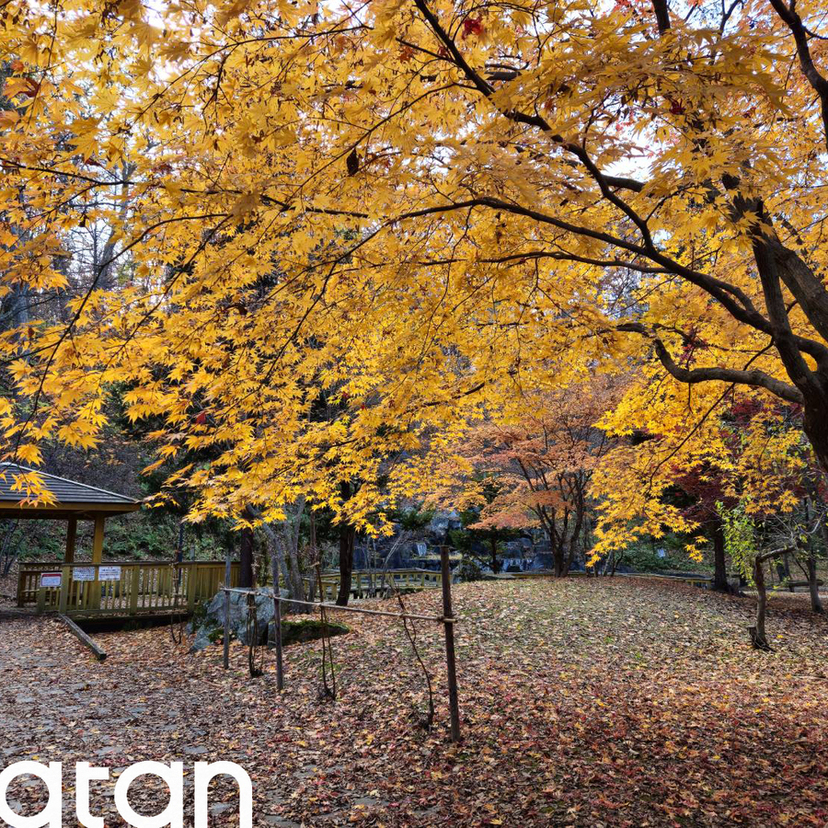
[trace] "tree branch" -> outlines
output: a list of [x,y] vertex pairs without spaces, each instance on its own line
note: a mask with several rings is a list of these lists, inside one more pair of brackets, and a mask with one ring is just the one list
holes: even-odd
[[785,383],[757,369],[747,370],[717,367],[710,367],[687,369],[680,366],[675,362],[660,339],[655,337],[653,341],[656,353],[664,367],[676,379],[689,385],[713,380],[764,388],[780,398],[793,403],[803,403],[803,396],[797,387]]
[[[771,336],[775,334],[774,328],[769,320],[757,311],[751,300],[740,288],[709,275],[684,266],[657,250],[648,250],[640,245],[609,233],[581,225],[577,225],[531,208],[492,197],[485,196],[457,202],[432,206],[402,214],[388,221],[390,223],[479,206],[510,212],[576,235],[585,236],[635,254],[661,265],[669,271],[703,290],[716,300],[737,320]],[[820,342],[794,335],[794,340],[799,349],[819,360],[828,360],[828,348]]]
[[689,385],[707,381],[721,381],[764,388],[780,398],[793,403],[803,403],[803,396],[797,387],[785,383],[759,370],[710,367],[689,369],[679,366],[674,360],[661,339],[645,327],[641,322],[620,323],[615,329],[621,331],[638,333],[651,339],[658,357],[664,367],[676,379]]
[[[564,139],[562,135],[554,133],[549,123],[539,114],[529,114],[516,110],[503,110],[498,107],[498,112],[513,121],[538,128],[549,136],[553,142],[578,158],[601,189],[604,196],[609,198],[620,209],[624,212],[641,228],[645,223],[626,202],[609,192],[609,188],[627,189],[636,192],[641,192],[644,187],[643,183],[629,177],[604,175],[590,158],[584,147],[578,144]],[[415,5],[420,11],[433,31],[450,55],[452,60],[479,92],[490,100],[496,90],[490,83],[471,67],[449,33],[444,29],[435,13],[431,10],[425,0],[414,0]]]
[[656,17],[659,34],[662,35],[671,27],[668,4],[667,0],[652,0],[652,4]]
[[820,99],[824,135],[828,147],[828,80],[818,70],[813,60],[810,50],[807,31],[799,15],[795,10],[793,1],[788,7],[783,0],[770,0],[771,5],[777,13],[780,18],[788,27],[793,35],[801,68],[810,85],[817,93]]

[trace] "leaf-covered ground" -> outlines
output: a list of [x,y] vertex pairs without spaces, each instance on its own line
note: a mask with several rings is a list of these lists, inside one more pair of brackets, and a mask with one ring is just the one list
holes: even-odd
[[[827,622],[810,616],[801,600],[773,599],[768,623],[777,651],[760,655],[745,644],[754,602],[652,580],[575,580],[469,584],[455,587],[464,742],[449,745],[441,628],[419,624],[423,655],[436,676],[437,728],[426,734],[416,725],[425,688],[405,635],[396,621],[349,615],[353,633],[333,640],[339,695],[335,703],[319,699],[319,643],[297,645],[286,650],[286,692],[277,694],[271,654],[264,678],[248,678],[246,649],[234,644],[232,670],[222,671],[220,646],[192,655],[172,641],[167,627],[96,635],[110,659],[99,664],[55,621],[11,618],[0,621],[0,722],[2,765],[21,759],[88,761],[118,770],[139,760],[185,761],[229,759],[241,763],[254,778],[255,825],[514,826],[581,825],[825,825],[828,821]],[[220,783],[213,798],[213,825],[234,826],[232,787]],[[116,825],[109,785],[95,788],[93,813],[108,814],[107,826]],[[38,782],[11,791],[22,808],[32,807],[43,794]],[[437,593],[408,597],[409,609],[438,614]],[[149,814],[160,809],[151,784],[132,799]]]

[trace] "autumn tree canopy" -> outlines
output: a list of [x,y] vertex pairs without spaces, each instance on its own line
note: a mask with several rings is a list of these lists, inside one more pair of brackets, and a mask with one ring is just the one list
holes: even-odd
[[[44,439],[91,446],[99,436],[107,387],[122,384],[132,417],[156,417],[160,460],[210,446],[217,458],[210,464],[184,465],[178,478],[199,490],[198,514],[237,514],[253,503],[271,518],[301,494],[364,524],[384,504],[434,483],[426,453],[438,452],[469,408],[478,413],[511,396],[582,381],[586,373],[653,366],[675,404],[664,416],[676,418],[690,387],[746,386],[803,408],[805,430],[822,465],[828,464],[828,294],[824,286],[825,164],[828,88],[818,4],[752,0],[743,3],[579,2],[564,4],[395,0],[354,6],[289,0],[170,3],[73,1],[42,5],[11,1],[0,10],[7,76],[0,122],[0,269],[3,291],[59,296],[72,283],[90,288],[52,319],[14,326],[1,337],[14,392],[0,401],[5,453],[35,464]],[[89,274],[71,251],[74,238],[101,232],[110,252]],[[338,414],[321,420],[310,416],[321,396]],[[340,483],[357,478],[360,490],[344,503]]]

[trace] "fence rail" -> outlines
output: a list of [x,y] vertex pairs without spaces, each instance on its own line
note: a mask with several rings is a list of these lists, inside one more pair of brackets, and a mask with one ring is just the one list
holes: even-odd
[[[225,564],[221,562],[184,562],[177,564],[153,562],[106,562],[101,564],[77,563],[68,564],[38,562],[25,564],[19,571],[16,603],[21,607],[35,605],[39,612],[59,612],[69,616],[110,616],[125,617],[171,610],[191,613],[199,601],[211,598],[223,586]],[[239,565],[232,567],[231,585],[238,585]]]

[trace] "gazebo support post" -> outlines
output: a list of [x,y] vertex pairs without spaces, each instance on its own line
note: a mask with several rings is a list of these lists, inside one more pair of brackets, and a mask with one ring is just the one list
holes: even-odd
[[70,566],[74,561],[76,543],[77,527],[77,518],[73,516],[68,518],[64,564],[62,571],[61,584],[58,603],[59,612],[63,613],[66,611],[68,599],[70,591],[70,581],[72,577],[72,567]]
[[95,519],[94,534],[92,553],[92,564],[102,564],[102,559],[104,532],[104,523],[105,519],[103,515],[96,515]]
[[75,551],[77,530],[77,517],[69,517],[68,522],[66,541],[65,556],[64,562],[69,564],[74,562]]
[[99,566],[102,562],[103,545],[104,535],[104,525],[105,517],[100,514],[95,516],[94,531],[92,554],[92,562],[95,566],[95,572],[94,591],[92,605],[94,609],[100,609],[101,589],[101,584],[99,578]]

